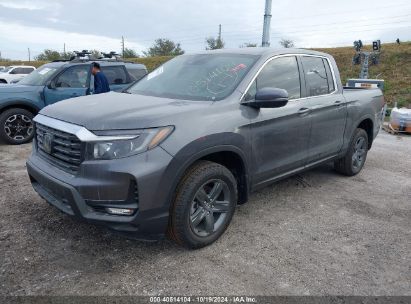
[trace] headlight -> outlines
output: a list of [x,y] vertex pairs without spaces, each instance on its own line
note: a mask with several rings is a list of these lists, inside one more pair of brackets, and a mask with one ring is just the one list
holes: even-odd
[[103,159],[105,160],[122,158],[141,153],[154,148],[162,142],[173,132],[174,128],[173,126],[159,128],[147,129],[143,130],[134,137],[130,139],[123,139],[88,143],[89,151],[88,155],[92,159]]

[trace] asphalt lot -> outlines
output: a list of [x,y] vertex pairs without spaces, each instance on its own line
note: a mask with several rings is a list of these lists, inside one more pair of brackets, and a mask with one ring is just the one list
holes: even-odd
[[77,222],[44,202],[32,189],[25,170],[25,161],[32,145],[16,146],[0,145],[0,295],[254,295],[411,295],[411,136],[401,137],[390,135],[382,131],[369,154],[364,170],[357,176],[349,178],[338,175],[327,165],[280,182],[254,194],[246,205],[238,207],[232,223],[225,234],[213,245],[197,251],[188,251],[167,240],[155,243],[146,243],[123,239],[101,228]]

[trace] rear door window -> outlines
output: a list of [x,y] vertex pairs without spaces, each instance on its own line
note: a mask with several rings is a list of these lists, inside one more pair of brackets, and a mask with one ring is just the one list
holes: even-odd
[[111,85],[116,84],[124,84],[129,83],[128,77],[126,72],[123,66],[103,66],[105,67],[101,67],[102,72],[103,72],[107,79],[109,84]]
[[332,72],[326,73],[326,67],[324,63],[325,59],[318,57],[306,56],[302,56],[301,59],[304,71],[305,79],[307,90],[307,94],[310,98],[310,96],[317,96],[327,94],[335,90],[330,87],[328,76]]

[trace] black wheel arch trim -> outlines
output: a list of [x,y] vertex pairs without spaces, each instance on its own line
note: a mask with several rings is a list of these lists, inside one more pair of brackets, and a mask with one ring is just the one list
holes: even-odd
[[227,144],[222,144],[205,148],[193,154],[187,158],[185,153],[193,143],[191,143],[177,153],[173,158],[167,168],[162,178],[162,182],[159,184],[166,185],[168,180],[173,180],[165,196],[165,208],[169,209],[172,205],[177,187],[185,173],[195,162],[209,155],[216,153],[231,152],[236,154],[240,158],[243,163],[245,175],[246,191],[246,196],[247,198],[250,191],[250,184],[248,162],[245,154],[238,146]]
[[[373,126],[372,129],[374,129],[375,122],[374,119],[371,114],[367,113],[356,119],[350,122],[349,127],[350,128],[347,128],[348,120],[347,122],[345,131],[344,136],[344,144],[341,149],[339,153],[343,156],[349,148],[350,143],[356,129],[366,120],[371,120]],[[371,145],[374,138],[369,139]],[[373,135],[374,134],[374,130],[372,130]]]
[[4,102],[0,104],[0,112],[2,112],[11,108],[21,108],[26,109],[33,113],[35,116],[41,109],[37,106],[33,104],[33,103],[29,101],[19,100],[14,100],[10,101]]
[[[353,128],[351,137],[351,139],[356,129],[359,128],[362,123],[367,120],[371,121],[371,129],[369,134],[368,130],[365,130],[369,138],[368,139],[368,143],[369,149],[370,149],[374,140],[374,136],[375,136],[374,132],[375,122],[375,118],[370,115],[370,114],[363,115],[363,116],[357,120],[356,124],[354,124],[355,128]],[[371,133],[371,138],[370,136]]]

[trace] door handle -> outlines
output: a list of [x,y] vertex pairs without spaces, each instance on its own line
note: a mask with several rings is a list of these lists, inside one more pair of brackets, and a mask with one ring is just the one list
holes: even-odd
[[74,96],[72,97],[77,96],[78,96],[78,93],[72,93],[71,96]]
[[338,100],[333,103],[337,106],[342,106],[343,104],[341,100]]
[[302,108],[298,110],[298,114],[300,115],[304,115],[309,113],[311,110],[312,109],[306,108]]

